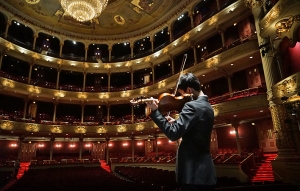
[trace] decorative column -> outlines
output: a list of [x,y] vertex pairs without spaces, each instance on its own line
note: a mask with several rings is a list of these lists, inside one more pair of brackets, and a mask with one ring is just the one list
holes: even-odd
[[[83,149],[83,138],[81,137],[79,138],[79,158],[81,160],[82,159],[82,149]],[[81,135],[82,136],[82,135]]]
[[111,121],[110,120],[110,105],[107,104],[107,122]]
[[132,43],[130,43],[131,53],[131,58],[135,57],[134,56],[134,44]]
[[4,38],[7,39],[9,26],[11,25],[11,21],[10,21],[6,23],[5,34],[4,33]]
[[226,46],[225,37],[224,31],[225,33],[224,29],[223,29],[218,26],[216,28],[218,32],[221,36],[222,42],[222,47],[225,47]]
[[108,74],[107,72],[108,78],[108,92],[110,92],[111,76],[111,73],[109,68],[108,70]]
[[132,67],[130,67],[131,79],[131,88],[133,91],[134,87],[134,74],[133,76],[134,73]]
[[35,33],[33,36],[34,37],[33,41],[33,45],[32,49],[35,50],[36,46],[36,41],[39,36],[37,36],[39,35]]
[[81,123],[85,122],[84,121],[84,111],[85,105],[83,102],[81,105]]
[[54,124],[56,120],[57,107],[58,103],[58,101],[55,101],[54,104],[54,109],[53,116],[53,120],[52,120]]
[[106,137],[106,145],[105,143],[106,151],[106,163],[109,164],[109,144],[110,138],[108,137]]
[[195,44],[191,45],[192,49],[193,47],[194,61],[194,65],[198,64],[197,53],[197,48],[196,50],[197,46],[196,48]]
[[226,77],[227,79],[229,89],[230,97],[234,96],[233,95],[232,86],[231,80],[231,76],[228,76]]
[[57,70],[57,76],[56,85],[56,89],[59,89],[59,85],[60,75],[61,69],[61,65],[59,65],[59,68]]
[[132,162],[134,162],[135,149],[134,148],[135,144],[134,143],[135,137],[133,136],[131,136],[131,140],[132,152]]
[[51,137],[50,140],[50,156],[49,160],[51,161],[53,158],[53,149],[54,145],[55,137]]
[[111,61],[111,60],[112,46],[110,44],[108,48],[109,52],[109,61]]
[[18,150],[17,159],[20,159],[21,158],[22,150],[22,143],[25,137],[19,137],[18,140]]
[[239,139],[238,129],[239,123],[240,122],[234,121],[230,124],[232,124],[232,126],[235,130],[235,134],[236,138],[237,148],[238,154],[241,154],[240,137]]
[[169,55],[170,61],[171,59],[171,63],[172,75],[176,74],[175,73],[175,69],[173,56],[171,55]]
[[[291,125],[285,122],[288,117],[287,110],[283,104],[279,104],[275,102],[275,98],[272,90],[273,86],[281,80],[278,69],[276,66],[274,55],[275,55],[273,51],[277,47],[269,47],[271,48],[264,49],[265,53],[261,55],[262,64],[266,82],[267,92],[267,98],[269,102],[269,107],[271,114],[276,140],[276,145],[278,149],[278,154],[275,160],[272,161],[273,172],[275,180],[286,182],[294,182],[299,181],[295,179],[293,174],[299,173],[299,162],[295,163],[295,159],[299,161],[299,156],[296,151],[296,147],[293,138]],[[257,34],[260,34],[260,26],[259,26],[261,15],[264,15],[262,5],[265,2],[262,0],[258,1],[254,0],[244,0],[245,4],[251,9],[254,17]],[[266,40],[259,35],[257,35],[259,45],[269,46],[267,45],[272,43],[272,39],[267,38]],[[288,89],[283,89],[283,91],[288,91]],[[283,88],[286,85],[282,84]],[[295,170],[290,170],[295,167]]]
[[219,0],[216,0],[217,6],[217,10],[220,11],[220,9],[221,9]]
[[171,28],[171,24],[169,27],[168,25],[168,32],[170,36],[169,35],[170,39],[170,43],[173,42],[173,33]]
[[2,67],[3,57],[5,55],[5,51],[0,51],[0,71]]
[[150,68],[151,66],[152,74],[152,84],[154,84],[155,80],[155,75],[154,64],[150,62],[149,61]]
[[29,99],[27,98],[25,99],[24,100],[24,107],[23,114],[23,118],[26,118],[27,108],[28,103]]
[[62,55],[62,51],[64,43],[60,43],[60,47],[59,56],[61,59]]
[[88,48],[89,47],[85,47],[85,56],[84,60],[87,61]]
[[83,81],[83,86],[82,90],[84,93],[86,86],[86,74],[87,76],[86,68],[84,69],[85,71],[83,73],[83,78],[84,76]]
[[131,114],[132,118],[131,116],[131,122],[134,123],[134,107],[131,103]]
[[193,12],[190,11],[188,14],[188,15],[190,18],[191,24],[191,28],[192,28],[196,27],[194,25],[194,21]]
[[28,83],[29,85],[31,81],[32,69],[34,64],[34,60],[33,60],[28,64],[30,65],[28,77]]
[[154,50],[154,37],[153,36],[154,35],[150,36],[151,48],[151,52],[155,51]]

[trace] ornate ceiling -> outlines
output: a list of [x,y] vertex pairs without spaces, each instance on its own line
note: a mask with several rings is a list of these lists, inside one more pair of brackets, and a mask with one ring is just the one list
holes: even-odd
[[170,17],[182,10],[185,6],[190,0],[186,1],[174,0],[109,0],[106,8],[99,17],[91,21],[82,23],[78,22],[70,16],[65,14],[58,0],[4,0],[1,4],[7,9],[15,15],[17,15],[22,18],[23,17],[31,21],[45,25],[50,29],[66,31],[73,33],[80,33],[84,35],[95,35],[108,36],[124,34],[129,34],[138,31],[149,31],[159,27],[168,21]]

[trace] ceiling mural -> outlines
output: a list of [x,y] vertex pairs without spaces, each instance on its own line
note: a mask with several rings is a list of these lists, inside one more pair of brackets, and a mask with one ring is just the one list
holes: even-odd
[[3,4],[13,11],[23,15],[29,16],[36,21],[48,25],[49,28],[59,28],[65,31],[74,32],[83,34],[114,35],[130,33],[144,28],[156,23],[161,23],[163,18],[169,16],[165,14],[173,15],[180,7],[182,1],[178,0],[170,0],[166,1],[162,0],[108,0],[107,6],[99,17],[85,22],[79,22],[66,13],[65,13],[60,4],[60,0],[4,0]]

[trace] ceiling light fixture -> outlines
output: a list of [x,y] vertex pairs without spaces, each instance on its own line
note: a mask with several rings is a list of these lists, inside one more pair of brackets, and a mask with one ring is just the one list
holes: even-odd
[[77,1],[71,0],[60,0],[61,5],[65,12],[75,19],[76,20],[80,22],[84,22],[89,21],[93,19],[98,17],[102,12],[104,10],[108,3],[108,0],[75,0]]

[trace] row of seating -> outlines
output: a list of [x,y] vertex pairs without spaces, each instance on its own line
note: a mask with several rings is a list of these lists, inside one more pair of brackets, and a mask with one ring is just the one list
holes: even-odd
[[123,190],[128,191],[132,190],[137,191],[150,191],[161,190],[158,188],[152,187],[148,185],[140,183],[136,183],[123,180],[112,174],[106,171],[100,167],[69,167],[59,168],[37,169],[30,169],[24,173],[23,177],[22,177],[13,185],[6,191],[29,191],[33,190],[54,191],[52,190],[61,191],[70,190],[74,191],[91,190],[101,190],[110,191]]

